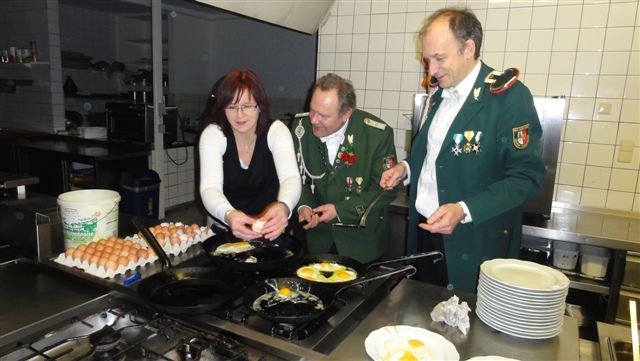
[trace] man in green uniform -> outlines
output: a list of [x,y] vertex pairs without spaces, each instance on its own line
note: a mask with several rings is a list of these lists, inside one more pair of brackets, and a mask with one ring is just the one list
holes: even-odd
[[[396,156],[392,129],[380,119],[366,112],[356,109],[356,96],[351,82],[332,73],[319,78],[314,86],[308,114],[302,114],[293,121],[294,142],[303,181],[303,188],[298,210],[299,220],[306,231],[307,247],[311,254],[334,253],[364,262],[368,262],[379,258],[386,249],[390,231],[387,206],[396,196],[396,190],[382,190],[379,185],[381,173],[395,164]],[[369,210],[364,228],[356,228],[367,208],[380,192],[384,192]]]
[[413,141],[410,160],[399,164],[383,174],[380,185],[384,187],[394,186],[403,179],[410,184],[410,217],[407,252],[411,253],[418,249],[444,247],[447,270],[422,269],[423,279],[475,293],[480,264],[487,259],[517,257],[521,241],[522,205],[526,199],[534,196],[542,185],[546,172],[539,148],[542,131],[530,92],[517,78],[517,69],[497,73],[478,59],[482,40],[482,29],[479,21],[471,11],[451,8],[438,10],[428,20],[420,32],[423,55],[428,64],[429,74],[439,88],[433,95],[423,124]]

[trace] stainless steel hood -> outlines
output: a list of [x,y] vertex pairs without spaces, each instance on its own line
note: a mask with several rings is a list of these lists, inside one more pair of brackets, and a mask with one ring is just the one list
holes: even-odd
[[329,11],[335,0],[314,0],[302,1],[278,0],[195,0],[201,3],[226,10],[235,13],[260,20],[294,30],[311,34],[315,33],[328,15]]

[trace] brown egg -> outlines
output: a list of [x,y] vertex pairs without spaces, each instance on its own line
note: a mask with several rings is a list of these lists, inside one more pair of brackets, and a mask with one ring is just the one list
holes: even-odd
[[135,249],[140,250],[142,248],[140,244],[134,242],[132,246]]
[[165,238],[165,234],[163,232],[159,232],[159,233],[155,235],[155,236],[158,241],[166,239]]
[[146,260],[149,256],[149,252],[148,254],[147,250],[141,249],[137,251],[137,257],[140,258],[144,259]]
[[117,261],[118,265],[122,265],[123,266],[126,268],[128,266],[129,262],[129,261],[128,257],[122,256],[120,256]]
[[173,236],[172,234],[170,241],[172,245],[180,245],[181,241],[180,242],[180,238],[178,234],[174,234]]
[[121,250],[123,246],[120,242],[119,244],[114,244],[113,247],[114,252],[118,250]]
[[99,244],[96,246],[96,250],[99,251],[103,251],[105,249],[105,245],[103,244]]
[[125,246],[122,246],[124,247],[120,250],[119,255],[122,256],[126,256],[124,257],[128,256],[128,255],[130,251],[129,252],[129,247]]
[[91,242],[87,245],[88,250],[89,249],[95,249],[97,247],[98,243],[95,241]]
[[106,269],[106,264],[109,260],[107,256],[100,257],[97,263],[98,268],[99,267],[104,267],[102,268]]
[[74,252],[75,252],[76,249],[74,247],[70,247],[65,250],[65,255],[69,257],[72,257]]
[[99,261],[101,257],[94,253],[91,257],[89,261],[92,265],[93,264],[97,266],[98,262]]
[[111,236],[106,240],[114,242],[119,238],[116,236]]
[[76,259],[81,259],[84,253],[81,249],[76,249],[73,254],[73,258]]
[[156,252],[151,248],[148,248],[147,251],[150,256],[156,256]]
[[92,254],[96,252],[96,248],[94,247],[87,247],[84,251],[85,254]]
[[130,247],[135,243],[132,240],[128,239],[124,240],[123,239],[123,244]]
[[100,245],[104,245],[107,241],[106,239],[101,239],[96,242]]
[[106,270],[110,270],[115,271],[117,268],[117,262],[116,262],[112,260],[108,260],[105,264],[105,266]]
[[90,253],[85,252],[81,257],[81,261],[84,262],[89,262],[92,256],[92,254]]
[[108,255],[108,259],[113,261],[117,261],[120,256],[116,253],[111,253],[113,254]]
[[129,262],[133,262],[134,263],[138,262],[139,257],[138,259],[137,253],[129,253],[128,256]]
[[113,242],[115,241],[109,240],[108,240],[104,243],[106,247],[113,247],[115,243]]
[[189,227],[193,229],[196,230],[194,229],[199,229],[199,225],[194,223],[195,224],[193,224]]
[[81,244],[76,248],[83,251],[87,248],[87,245],[85,244]]

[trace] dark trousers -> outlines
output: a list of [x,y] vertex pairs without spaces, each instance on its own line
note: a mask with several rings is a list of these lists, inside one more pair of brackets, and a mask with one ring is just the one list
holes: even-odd
[[[448,278],[446,264],[446,254],[445,258],[434,264],[433,261],[434,257],[429,257],[418,259],[416,263],[416,266],[418,270],[415,277],[417,280],[446,287],[448,284]],[[441,234],[432,233],[419,229],[417,239],[417,247],[418,253],[435,251],[439,251],[444,254],[444,247],[443,238]],[[421,216],[420,223],[424,223],[426,218],[422,217]]]

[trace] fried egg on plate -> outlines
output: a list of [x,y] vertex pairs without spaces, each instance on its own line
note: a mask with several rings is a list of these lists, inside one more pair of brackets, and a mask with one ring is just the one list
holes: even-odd
[[428,348],[420,340],[403,337],[395,337],[384,342],[384,348],[386,352],[382,359],[384,361],[425,361],[432,360],[432,355]]
[[214,250],[214,255],[224,255],[241,253],[249,251],[254,249],[255,247],[246,241],[238,241],[240,242],[225,243],[217,247],[215,251]]

